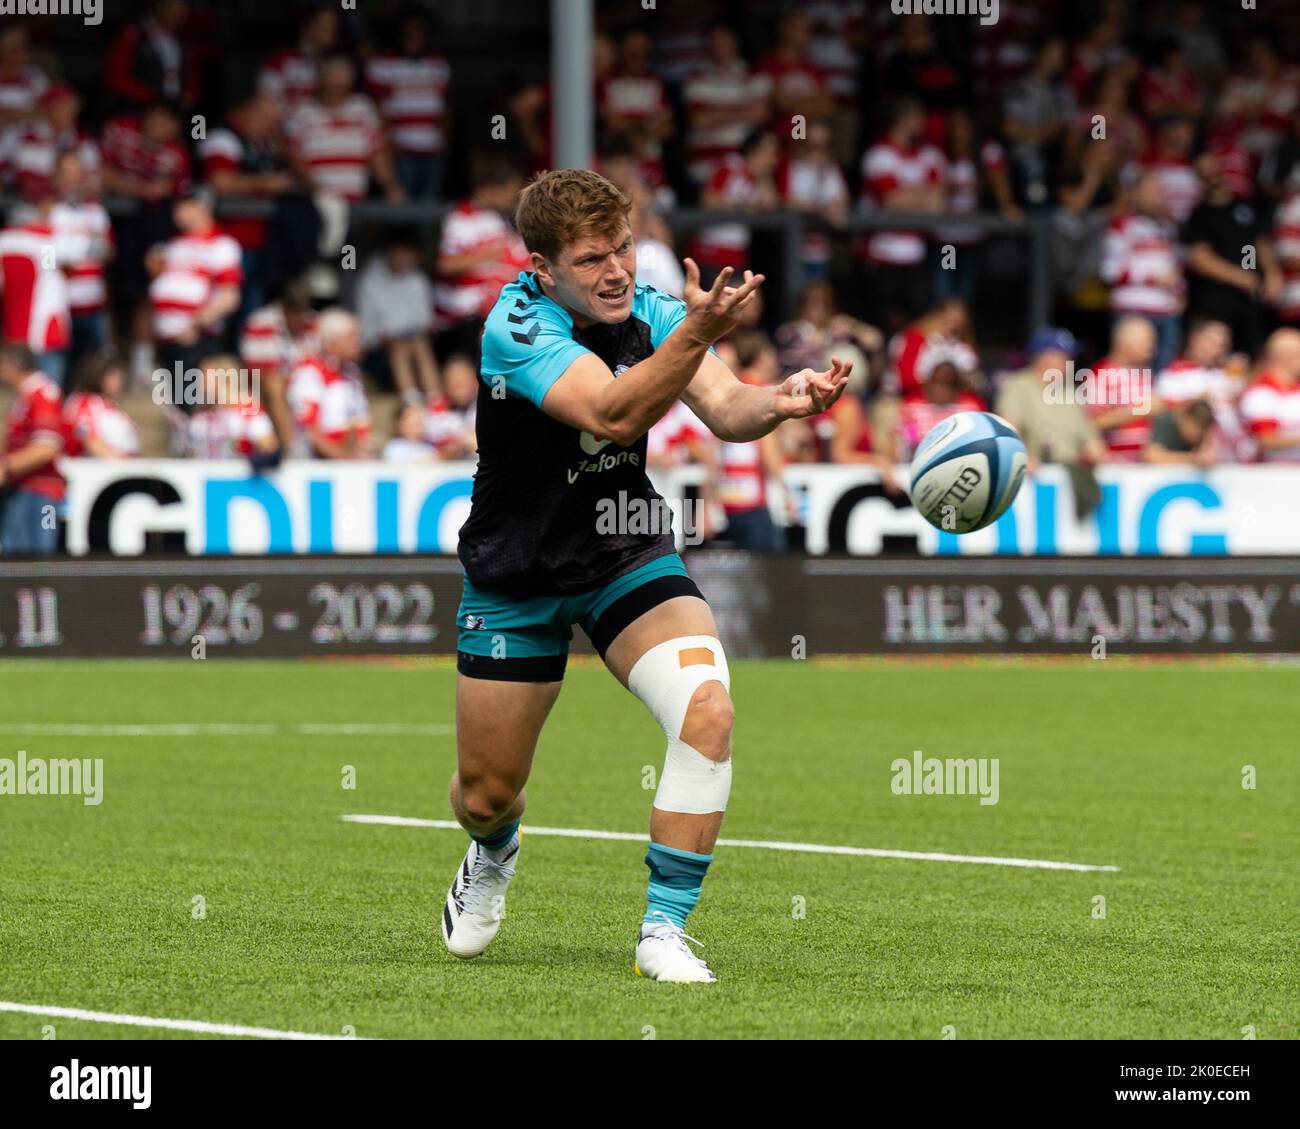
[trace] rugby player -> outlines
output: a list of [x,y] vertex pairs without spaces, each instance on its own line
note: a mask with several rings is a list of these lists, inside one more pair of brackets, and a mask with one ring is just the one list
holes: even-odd
[[516,220],[533,266],[504,287],[484,326],[477,409],[479,456],[469,517],[459,533],[459,553],[466,575],[458,614],[457,767],[450,788],[452,810],[472,840],[446,898],[441,929],[449,951],[464,959],[482,954],[502,923],[505,892],[518,863],[525,791],[539,734],[561,689],[573,624],[580,625],[612,674],[649,709],[666,733],[667,753],[650,817],[648,902],[636,940],[634,968],[642,976],[661,981],[714,982],[715,976],[689,945],[685,920],[699,898],[730,793],[732,712],[728,666],[710,610],[674,549],[672,532],[609,532],[597,514],[665,505],[646,477],[646,433],[680,398],[723,441],[756,441],[784,420],[822,413],[841,395],[851,367],[835,358],[828,372],[802,371],[774,387],[743,385],[709,347],[736,327],[765,278],[747,271],[734,287],[729,267],[705,290],[696,264],[687,258],[685,301],[636,283],[636,251],[629,222],[631,202],[612,182],[589,170],[556,170],[537,175],[521,194]]

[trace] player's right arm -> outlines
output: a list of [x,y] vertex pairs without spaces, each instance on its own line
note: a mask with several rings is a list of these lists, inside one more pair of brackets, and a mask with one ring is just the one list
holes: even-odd
[[615,379],[608,367],[590,351],[576,358],[546,392],[539,406],[550,416],[601,439],[610,438],[623,447],[633,444],[678,401],[700,368],[709,346],[735,328],[765,277],[745,271],[745,281],[738,287],[727,286],[733,270],[725,267],[709,291],[701,289],[698,266],[686,258],[685,316],[679,326],[663,340],[652,355]]

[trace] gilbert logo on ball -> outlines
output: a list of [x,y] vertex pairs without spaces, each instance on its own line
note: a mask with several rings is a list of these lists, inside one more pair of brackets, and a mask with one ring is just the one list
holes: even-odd
[[1018,432],[1002,418],[988,412],[963,411],[937,424],[922,440],[912,461],[909,494],[915,507],[930,524],[945,532],[968,533],[990,526],[1008,509],[1018,492],[1026,470],[1027,453]]

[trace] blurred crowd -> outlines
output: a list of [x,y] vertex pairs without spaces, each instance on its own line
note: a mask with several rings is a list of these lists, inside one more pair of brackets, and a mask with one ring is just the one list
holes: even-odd
[[[1294,65],[1296,4],[1222,13],[1205,4],[1000,2],[996,24],[956,15],[901,15],[865,0],[757,0],[743,23],[725,0],[701,0],[663,12],[601,5],[593,50],[598,167],[630,195],[640,281],[680,294],[682,255],[691,254],[706,274],[772,262],[765,228],[744,217],[797,211],[805,219],[796,310],[762,307],[719,349],[743,381],[768,384],[837,356],[855,361],[851,391],[825,416],[786,424],[760,444],[720,444],[681,406],[651,432],[654,465],[703,464],[709,505],[741,541],[775,545],[781,532],[762,519],[787,463],[864,463],[880,469],[887,490],[926,430],[956,410],[994,408],[1023,431],[1034,462],[1069,466],[1085,502],[1096,491],[1091,469],[1105,462],[1300,462],[1300,70]],[[177,456],[247,457],[260,469],[287,458],[472,459],[479,328],[502,285],[530,264],[510,217],[526,177],[550,164],[549,82],[522,72],[499,90],[501,136],[472,137],[479,123],[454,96],[467,77],[443,51],[434,12],[422,7],[369,26],[331,4],[302,8],[285,44],[269,44],[246,88],[214,98],[208,6],[189,0],[154,0],[110,36],[98,86],[63,81],[55,52],[34,63],[31,20],[0,24],[0,182],[7,205],[0,235],[0,380],[15,391],[0,485],[11,499],[4,516],[26,528],[41,499],[61,500],[60,456],[132,457],[140,451],[138,391],[165,417],[168,449]],[[1055,322],[1026,341],[978,341],[974,325],[988,237],[961,219],[1050,224]],[[446,209],[435,232],[386,224],[382,239],[362,239],[353,204],[439,201]],[[677,233],[674,212],[686,206],[724,213]],[[383,419],[372,420],[373,389],[392,390]],[[901,219],[852,233],[855,215]],[[17,545],[26,533],[0,528],[0,544]]]

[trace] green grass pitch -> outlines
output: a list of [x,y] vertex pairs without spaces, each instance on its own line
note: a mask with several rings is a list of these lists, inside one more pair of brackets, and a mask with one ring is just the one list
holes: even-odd
[[[1300,875],[1300,666],[1245,663],[1100,662],[734,662],[735,779],[724,837],[1112,864],[1119,872],[1072,872],[721,847],[689,928],[721,980],[713,986],[656,985],[633,975],[632,951],[646,879],[640,843],[528,836],[528,825],[644,832],[650,803],[642,769],[662,764],[662,736],[641,706],[598,667],[574,667],[537,752],[519,869],[500,936],[481,959],[463,964],[444,952],[436,920],[466,839],[457,831],[344,823],[347,812],[445,819],[455,738],[445,735],[309,733],[294,726],[384,723],[451,727],[454,672],[448,664],[11,662],[0,665],[0,757],[103,757],[104,803],[89,808],[77,797],[0,796],[0,1001],[368,1037],[823,1037],[1114,1038],[1296,1038],[1300,1033],[1297,879]],[[895,796],[889,762],[920,749],[928,756],[999,758],[1000,802],[982,807],[974,796]],[[59,1038],[196,1036],[0,1011],[0,1037],[32,1039],[53,1023]],[[269,724],[272,733],[122,736],[41,733],[41,725]],[[1242,788],[1245,765],[1255,766],[1256,788]],[[355,790],[343,788],[345,765],[355,766]]]

